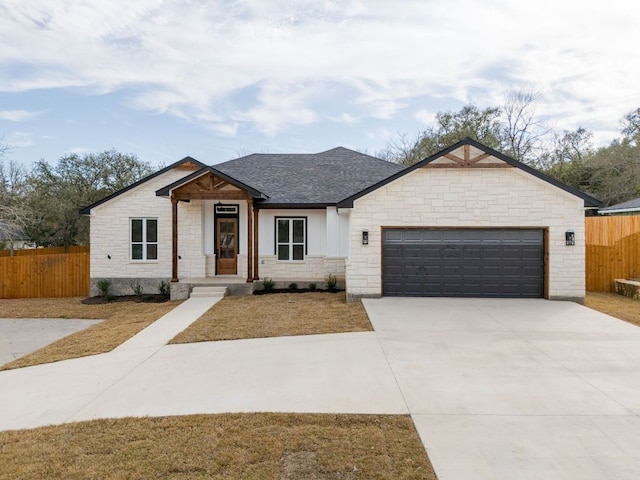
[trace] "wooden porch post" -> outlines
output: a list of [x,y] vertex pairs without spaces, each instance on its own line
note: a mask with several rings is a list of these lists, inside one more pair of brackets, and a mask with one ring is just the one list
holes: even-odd
[[246,282],[250,284],[253,280],[252,270],[253,266],[253,224],[252,226],[253,218],[253,199],[248,197],[247,202],[247,225],[248,229],[247,234],[248,259],[247,266],[247,278]]
[[178,200],[172,196],[171,200],[172,204],[172,277],[171,282],[178,282]]
[[259,221],[259,208],[255,208],[255,204],[253,209],[254,217],[253,223],[254,229],[254,244],[255,246],[253,254],[254,258],[253,279],[255,280],[259,280],[259,229],[258,225]]

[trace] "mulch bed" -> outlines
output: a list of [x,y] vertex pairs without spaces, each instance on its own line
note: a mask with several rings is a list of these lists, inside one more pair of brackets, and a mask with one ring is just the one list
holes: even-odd
[[110,296],[106,297],[100,296],[88,297],[82,300],[81,303],[89,305],[105,304],[109,303],[120,302],[149,303],[163,303],[169,301],[169,298],[163,295],[157,294],[146,294],[144,295]]
[[275,288],[267,290],[264,289],[256,290],[252,293],[255,295],[276,294],[279,293],[297,293],[320,292],[337,293],[345,290],[335,289],[328,290],[322,289],[314,289],[302,288],[298,289],[282,288]]

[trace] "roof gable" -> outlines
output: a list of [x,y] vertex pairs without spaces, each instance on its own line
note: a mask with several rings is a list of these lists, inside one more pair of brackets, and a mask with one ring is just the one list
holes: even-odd
[[231,193],[241,191],[245,192],[253,198],[266,199],[268,196],[252,187],[247,185],[240,181],[221,172],[215,168],[210,166],[205,166],[195,172],[172,183],[156,191],[156,196],[169,196],[173,191],[180,190],[187,190],[191,198],[195,198],[201,193],[205,195],[208,193],[223,192]]
[[147,176],[115,192],[88,206],[81,208],[79,213],[82,215],[89,215],[92,209],[117,197],[173,169],[182,169],[188,171],[188,170],[199,169],[206,165],[189,156],[182,159]]
[[465,138],[459,142],[415,164],[410,166],[395,174],[339,202],[337,207],[346,208],[351,208],[355,200],[419,168],[517,168],[573,195],[583,199],[585,207],[598,207],[602,205],[600,201],[593,197],[569,186],[533,168],[506,155],[469,138]]

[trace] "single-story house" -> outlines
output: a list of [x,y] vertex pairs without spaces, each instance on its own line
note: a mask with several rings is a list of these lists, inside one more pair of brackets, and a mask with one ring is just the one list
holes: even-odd
[[317,154],[255,154],[210,166],[187,157],[81,210],[91,222],[91,272],[92,294],[99,279],[110,278],[115,294],[129,294],[132,280],[154,290],[161,280],[171,281],[172,297],[187,297],[190,283],[208,279],[255,282],[266,277],[285,283],[323,282],[330,273],[343,283],[349,297],[417,296],[530,297],[583,300],[585,292],[584,210],[601,206],[599,201],[474,140],[466,139],[408,168],[341,147]]
[[616,215],[621,216],[636,215],[640,215],[640,198],[636,198],[631,200],[613,205],[603,208],[599,209],[598,213],[601,215]]

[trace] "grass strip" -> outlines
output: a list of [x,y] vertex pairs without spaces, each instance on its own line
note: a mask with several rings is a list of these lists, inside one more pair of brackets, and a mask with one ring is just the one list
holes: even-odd
[[633,324],[640,327],[640,301],[614,293],[608,292],[587,292],[585,299],[585,305],[591,308]]
[[157,478],[188,479],[313,479],[317,480],[354,479],[435,480],[436,477],[410,417],[395,415],[351,415],[254,413],[98,420],[28,430],[0,432],[0,479],[21,479],[64,478],[68,480],[92,478],[142,480]]
[[68,359],[109,352],[130,338],[178,305],[180,301],[156,303],[115,302],[104,304],[88,305],[81,303],[82,298],[24,299],[0,299],[0,311],[3,318],[52,318],[103,319],[103,321],[86,329],[63,338],[43,348],[7,364],[0,366],[0,370],[5,370],[59,361]]
[[208,341],[335,333],[369,331],[373,330],[361,301],[347,303],[345,293],[309,292],[307,293],[281,293],[247,296],[226,296],[186,329],[175,337],[170,343],[188,343]]

